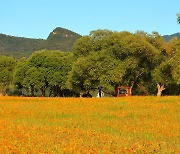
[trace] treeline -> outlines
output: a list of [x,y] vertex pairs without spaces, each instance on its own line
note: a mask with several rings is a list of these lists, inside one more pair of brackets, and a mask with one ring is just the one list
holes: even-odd
[[79,96],[79,92],[94,91],[100,86],[105,93],[115,96],[116,94],[116,88],[119,86],[127,86],[131,87],[133,95],[156,95],[158,90],[158,96],[163,92],[163,95],[180,95],[180,38],[174,38],[167,44],[157,32],[150,34],[140,31],[138,31],[134,34],[127,32],[114,32],[107,30],[97,30],[91,32],[88,36],[84,36],[78,39],[75,43],[72,52],[65,53],[60,51],[52,50],[44,50],[35,52],[28,58],[24,58],[17,60],[11,57],[1,56],[0,59],[0,88],[3,96],[7,94],[12,95],[39,96]]

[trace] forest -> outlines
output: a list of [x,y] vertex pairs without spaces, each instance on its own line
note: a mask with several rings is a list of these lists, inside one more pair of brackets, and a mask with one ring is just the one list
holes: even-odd
[[116,96],[116,88],[119,86],[127,86],[131,87],[132,95],[180,95],[180,38],[174,38],[167,42],[156,32],[149,34],[142,31],[138,31],[134,33],[126,32],[128,31],[119,32],[107,30],[94,30],[96,31],[91,31],[89,35],[81,37],[74,43],[73,48],[71,52],[64,52],[57,50],[40,50],[33,53],[28,58],[24,57],[19,59],[7,56],[0,56],[0,87],[2,95],[31,96],[42,96],[51,97],[55,96],[64,97],[78,97],[80,93],[85,93],[89,90],[92,94],[96,92],[100,85],[107,96]]

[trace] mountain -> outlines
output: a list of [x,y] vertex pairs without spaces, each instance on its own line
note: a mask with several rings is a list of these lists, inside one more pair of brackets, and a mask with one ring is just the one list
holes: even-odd
[[81,37],[82,36],[78,34],[69,30],[59,27],[57,27],[50,33],[47,39],[35,39],[19,37],[11,36],[3,34],[0,34],[0,54],[13,56],[13,57],[17,58],[26,57],[30,56],[34,51],[46,49],[51,50],[56,50],[67,51],[71,51],[74,43],[77,39]]
[[64,51],[71,51],[73,46],[74,42],[81,37],[80,35],[76,33],[69,30],[58,27],[57,28],[53,30],[54,31],[50,33],[47,39],[46,44],[46,48],[50,50],[56,50],[58,49]]
[[166,35],[162,36],[166,42],[169,42],[172,38],[176,37],[180,38],[180,33],[176,33],[171,35]]

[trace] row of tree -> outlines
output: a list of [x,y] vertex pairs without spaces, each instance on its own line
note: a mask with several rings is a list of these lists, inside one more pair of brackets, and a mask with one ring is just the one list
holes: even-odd
[[35,52],[28,58],[23,58],[19,60],[16,60],[11,57],[0,56],[0,87],[3,95],[6,95],[7,89],[14,89],[14,94],[16,91],[18,95],[29,95],[33,96],[37,95],[46,96],[72,96],[77,95],[81,92],[90,90],[94,91],[99,86],[103,87],[103,91],[111,95],[116,95],[116,88],[122,85],[131,87],[133,95],[153,95],[157,93],[157,87],[159,97],[165,88],[164,94],[169,95],[180,95],[180,38],[174,38],[167,44],[157,32],[150,34],[140,31],[138,31],[134,34],[127,32],[114,32],[107,30],[97,30],[91,32],[89,36],[84,36],[77,40],[75,44],[72,52],[68,53],[57,51],[52,51],[44,50]]

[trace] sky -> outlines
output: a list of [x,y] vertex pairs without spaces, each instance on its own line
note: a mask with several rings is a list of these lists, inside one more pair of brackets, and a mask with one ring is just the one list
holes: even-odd
[[102,29],[106,29],[114,31],[128,31],[133,33],[140,30],[150,33],[154,31],[158,32],[162,35],[167,35],[175,33],[180,31],[180,25],[177,23],[176,14],[180,12],[180,0],[0,0],[0,33],[15,36],[31,38],[41,38],[46,39],[50,33],[57,27],[65,28],[73,31],[81,35],[87,35],[93,30]]

